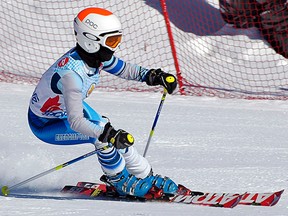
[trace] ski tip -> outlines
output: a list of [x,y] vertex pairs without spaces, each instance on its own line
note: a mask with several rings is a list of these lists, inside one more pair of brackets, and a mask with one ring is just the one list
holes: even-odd
[[270,206],[273,206],[277,204],[280,199],[283,192],[284,192],[284,188],[283,190],[281,190],[277,192],[273,193],[275,194],[275,198],[274,199],[271,203]]
[[8,196],[10,192],[8,186],[3,186],[1,189],[2,195],[4,196]]

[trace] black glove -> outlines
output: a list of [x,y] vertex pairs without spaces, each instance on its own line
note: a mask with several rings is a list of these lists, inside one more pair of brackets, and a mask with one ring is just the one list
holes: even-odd
[[171,74],[163,72],[161,69],[153,69],[149,70],[146,76],[146,80],[147,85],[153,86],[157,85],[161,85],[164,87],[165,87],[169,94],[172,94],[175,89],[176,89],[177,85],[177,80],[175,76]]
[[112,144],[118,149],[123,149],[132,146],[134,143],[134,138],[132,135],[121,129],[120,129],[116,131],[113,126],[112,127],[109,121],[105,126],[104,129],[103,133],[98,137],[99,141],[104,142],[108,142]]

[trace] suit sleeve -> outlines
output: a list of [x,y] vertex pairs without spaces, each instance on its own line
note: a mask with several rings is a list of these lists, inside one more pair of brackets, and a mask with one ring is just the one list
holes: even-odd
[[120,59],[114,56],[112,56],[112,57],[109,61],[105,62],[104,61],[104,65],[103,70],[104,70],[109,73],[117,76],[121,78],[129,80],[133,80],[143,82],[146,80],[146,74],[150,70],[135,64],[127,63]]
[[71,128],[77,132],[79,132],[90,137],[98,138],[103,131],[103,127],[99,121],[99,125],[98,125],[90,121],[84,117],[83,109],[82,90],[82,80],[76,73],[72,72],[68,73],[61,78],[62,90],[63,95],[69,124]]

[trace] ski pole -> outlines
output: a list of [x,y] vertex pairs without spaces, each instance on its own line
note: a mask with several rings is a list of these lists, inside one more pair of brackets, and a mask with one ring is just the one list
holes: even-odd
[[7,196],[9,195],[10,191],[23,185],[27,183],[37,179],[55,171],[59,170],[63,168],[79,161],[95,154],[98,150],[97,149],[90,152],[78,157],[67,162],[59,165],[53,168],[41,173],[30,178],[21,182],[10,187],[6,186],[1,187],[2,195]]
[[166,87],[165,89],[164,87],[164,91],[162,96],[161,99],[156,115],[154,119],[154,120],[151,131],[150,130],[150,134],[147,142],[143,156],[144,157],[145,157],[149,147],[151,139],[154,133],[155,128],[163,106],[167,93]]

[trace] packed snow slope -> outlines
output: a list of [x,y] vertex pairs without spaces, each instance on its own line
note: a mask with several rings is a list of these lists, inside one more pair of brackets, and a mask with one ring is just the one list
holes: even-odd
[[[171,177],[175,181],[195,190],[214,192],[270,192],[287,188],[288,160],[288,115],[287,111],[288,105],[286,101],[254,101],[168,95],[165,102],[147,154],[147,158],[153,166],[154,172]],[[96,155],[88,158],[15,189],[11,195],[7,197],[0,196],[0,216],[7,216],[43,216],[80,215],[84,216],[99,215],[132,215],[136,216],[167,215],[196,215],[205,216],[258,215],[273,216],[288,215],[287,203],[288,197],[286,190],[277,205],[272,207],[238,206],[233,209],[227,209],[163,203],[142,203],[101,201],[85,199],[64,199],[59,192],[65,184],[75,184],[79,181],[97,181],[102,174]],[[35,86],[0,83],[0,96],[1,100],[0,113],[0,158],[0,185],[12,186],[24,180],[88,152],[94,150],[91,145],[58,146],[46,144],[38,140],[34,136],[29,129],[27,121],[27,110],[30,97]],[[162,94],[158,93],[144,93],[110,92],[94,91],[87,102],[101,114],[109,117],[115,127],[125,129],[134,135],[136,141],[135,146],[139,152],[143,153]]]

